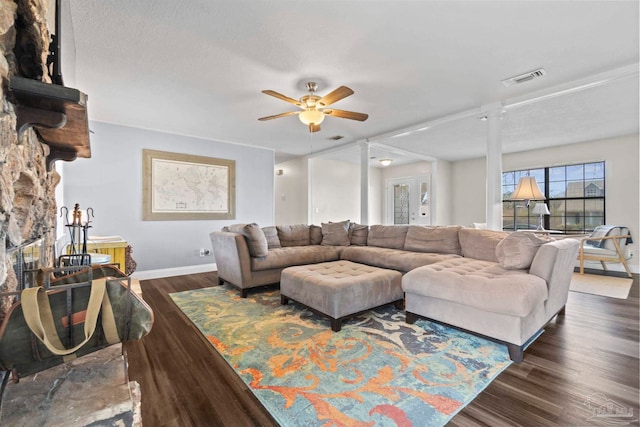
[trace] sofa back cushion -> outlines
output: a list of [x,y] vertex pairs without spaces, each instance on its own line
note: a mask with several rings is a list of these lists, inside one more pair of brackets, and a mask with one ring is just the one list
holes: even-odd
[[513,232],[506,237],[496,246],[496,257],[504,269],[528,269],[530,266],[540,246],[554,239],[548,237],[538,236],[532,233],[526,232]]
[[253,223],[249,224],[235,224],[228,226],[228,231],[235,233],[242,234],[246,239],[250,255],[253,257],[265,257],[268,253],[268,243],[265,234],[258,224]]
[[339,222],[321,223],[322,231],[322,240],[321,245],[346,246],[350,245],[349,232],[350,220]]
[[310,240],[310,244],[313,245],[320,245],[322,242],[323,237],[322,232],[322,227],[320,226],[314,225],[310,225],[309,228]]
[[367,245],[385,248],[398,249],[403,249],[406,236],[409,226],[385,225],[372,225],[369,229],[367,240]]
[[275,226],[270,226],[266,227],[263,227],[263,231],[267,240],[268,246],[269,249],[276,248],[280,248],[281,244],[279,239],[277,230]]
[[368,238],[369,230],[369,226],[355,223],[351,223],[349,228],[350,240],[350,245],[361,246],[366,246]]
[[462,251],[459,241],[458,232],[462,226],[434,226],[430,227],[420,226],[409,226],[404,245],[405,250],[420,252],[441,253],[461,255]]
[[462,254],[465,257],[494,262],[498,262],[496,255],[496,248],[499,242],[503,240],[509,233],[509,232],[466,228],[461,228],[458,232]]
[[303,224],[297,224],[293,225],[277,225],[278,236],[282,247],[297,246],[303,246],[310,245],[310,229],[309,225]]

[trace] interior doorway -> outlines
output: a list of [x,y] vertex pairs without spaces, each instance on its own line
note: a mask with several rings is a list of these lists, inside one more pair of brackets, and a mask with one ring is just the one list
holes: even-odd
[[392,225],[411,225],[415,224],[424,225],[431,225],[431,197],[430,180],[428,176],[421,176],[417,177],[411,177],[386,180],[386,212],[385,223]]

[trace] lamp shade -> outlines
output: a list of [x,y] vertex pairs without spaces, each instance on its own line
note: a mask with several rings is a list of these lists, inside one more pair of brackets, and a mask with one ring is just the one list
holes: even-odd
[[308,109],[303,111],[299,114],[299,118],[302,123],[306,125],[314,124],[319,125],[324,119],[324,113],[315,109]]
[[511,195],[510,200],[544,200],[545,198],[538,186],[535,177],[525,176],[521,177],[516,189]]
[[534,207],[532,211],[533,214],[538,215],[550,215],[550,212],[546,203],[537,203]]

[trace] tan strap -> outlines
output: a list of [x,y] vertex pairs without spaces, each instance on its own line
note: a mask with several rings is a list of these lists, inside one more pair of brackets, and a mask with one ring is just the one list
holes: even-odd
[[93,335],[96,329],[98,316],[102,307],[103,321],[103,328],[107,341],[111,344],[119,342],[115,320],[113,312],[106,289],[106,278],[92,281],[90,295],[84,325],[84,340],[73,348],[67,349],[63,346],[56,329],[47,292],[41,287],[28,288],[22,291],[21,302],[26,323],[34,334],[53,354],[63,356],[74,353],[87,343]]
[[113,344],[117,343],[121,341],[118,333],[115,318],[110,300],[107,292],[105,289],[102,305],[102,326],[105,338],[109,344]]

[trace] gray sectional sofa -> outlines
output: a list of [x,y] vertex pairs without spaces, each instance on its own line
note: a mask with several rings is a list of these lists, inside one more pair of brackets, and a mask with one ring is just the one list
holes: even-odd
[[359,225],[345,221],[318,226],[306,224],[260,227],[256,224],[237,224],[210,234],[220,282],[227,282],[239,289],[244,298],[248,289],[279,282],[283,270],[288,267],[342,260],[401,272],[406,308],[407,322],[412,323],[419,317],[435,320],[507,344],[512,360],[521,361],[524,348],[543,326],[564,309],[579,244],[575,239],[554,240],[531,233],[482,230],[453,226],[428,227],[412,226]]

